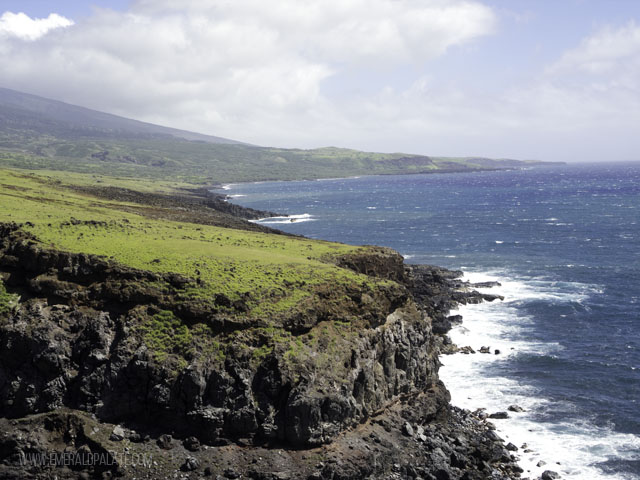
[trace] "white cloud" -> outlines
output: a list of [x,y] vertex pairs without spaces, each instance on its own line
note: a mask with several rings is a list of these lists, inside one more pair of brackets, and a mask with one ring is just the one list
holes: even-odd
[[5,12],[0,18],[0,36],[15,37],[24,40],[35,40],[47,34],[49,31],[60,28],[68,27],[74,24],[73,21],[57,14],[52,13],[46,18],[32,18],[23,13],[19,13]]
[[554,64],[548,70],[548,74],[579,73],[592,75],[604,75],[612,73],[616,70],[626,69],[630,66],[635,69],[639,67],[640,53],[640,27],[632,20],[626,26],[616,29],[609,26],[584,39],[578,47],[568,51]]
[[341,108],[323,94],[323,82],[330,76],[339,76],[347,69],[357,69],[369,78],[375,78],[375,72],[389,70],[406,63],[420,65],[446,52],[449,48],[465,44],[492,31],[496,22],[492,11],[477,1],[449,0],[283,0],[276,2],[257,0],[184,1],[180,2],[138,0],[126,13],[95,9],[94,14],[61,35],[50,35],[43,41],[30,43],[0,42],[0,84],[128,116],[257,143],[272,144],[286,137],[285,145],[302,144],[306,139],[316,145],[328,142],[349,142],[335,135],[324,139],[322,125],[340,124]]
[[495,20],[492,10],[476,1],[446,0],[282,0],[275,2],[266,2],[262,0],[238,0],[232,1],[188,0],[181,2],[161,0],[136,0],[132,11],[145,15],[158,16],[188,12],[202,16],[216,23],[227,23],[237,26],[252,26],[274,33],[283,44],[305,57],[331,62],[350,61],[368,59],[403,61],[409,59],[421,61],[443,53],[449,47],[462,44],[476,37],[485,35],[493,29]]
[[564,53],[559,60],[547,68],[542,79],[549,109],[554,105],[563,107],[567,119],[572,114],[572,120],[575,125],[597,124],[605,126],[613,125],[622,132],[640,126],[640,27],[633,21],[618,28],[606,27],[585,38],[577,47]]
[[[488,93],[473,83],[476,74],[491,76],[491,71],[457,73],[456,87],[447,84],[448,78],[431,62],[496,31],[497,15],[478,0],[280,0],[272,3],[261,0],[137,0],[126,13],[99,9],[71,29],[56,29],[36,42],[24,42],[0,33],[0,85],[148,121],[265,145],[313,147],[330,144],[372,150],[444,154],[566,159],[615,151],[621,159],[640,150],[640,140],[633,130],[640,122],[640,28],[634,23],[598,30],[525,83],[513,84],[506,90]],[[474,50],[474,55],[493,55],[493,51]]]
[[633,22],[618,28],[607,27],[585,38],[576,47],[558,55],[558,59],[530,80],[493,93],[479,92],[471,88],[451,88],[425,78],[417,78],[413,84],[403,90],[388,88],[373,97],[355,99],[349,109],[341,108],[349,117],[347,124],[358,124],[358,132],[352,132],[360,147],[389,150],[388,145],[399,145],[399,149],[431,154],[474,155],[572,161],[587,160],[638,159],[640,113],[640,27]]

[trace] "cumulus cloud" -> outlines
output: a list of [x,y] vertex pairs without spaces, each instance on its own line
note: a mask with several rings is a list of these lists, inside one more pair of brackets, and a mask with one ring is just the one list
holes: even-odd
[[489,33],[493,28],[495,21],[493,13],[488,7],[476,2],[448,0],[283,0],[276,2],[265,2],[261,0],[238,0],[230,2],[199,0],[188,0],[184,2],[140,0],[134,3],[134,11],[142,14],[161,15],[170,12],[177,13],[186,11],[205,16],[217,23],[222,22],[236,25],[257,27],[274,33],[282,43],[306,57],[329,62],[344,62],[375,59],[381,61],[425,60],[441,54],[449,47],[465,43],[474,38]]
[[584,124],[588,122],[613,125],[622,130],[635,127],[640,121],[640,27],[634,21],[617,28],[608,26],[587,37],[575,48],[569,50],[562,55],[559,60],[548,67],[542,79],[549,105],[564,105],[564,112],[573,112],[579,117],[572,120],[577,124]]
[[557,59],[527,81],[512,85],[502,91],[480,92],[468,87],[452,88],[432,81],[427,77],[419,78],[406,89],[385,88],[377,95],[356,100],[350,109],[342,109],[351,115],[349,124],[360,120],[360,131],[354,135],[359,144],[385,150],[385,145],[401,145],[403,149],[434,154],[464,155],[477,154],[500,157],[533,158],[570,161],[585,160],[637,159],[640,146],[637,130],[640,123],[640,27],[632,22],[617,28],[607,26],[586,37],[574,47],[560,53]]
[[[272,144],[287,137],[285,145],[300,144],[323,124],[339,124],[340,108],[323,91],[324,81],[330,77],[336,78],[349,69],[357,69],[372,80],[379,70],[389,70],[406,63],[421,64],[493,31],[496,20],[492,11],[477,1],[451,0],[288,0],[265,2],[261,0],[209,1],[187,0],[183,2],[137,0],[126,13],[102,9],[59,36],[54,32],[39,41],[20,44],[0,41],[0,84],[129,116],[258,143]],[[325,142],[316,132],[315,145]],[[287,132],[272,137],[267,131]],[[332,136],[327,142],[346,141]]]
[[640,57],[640,27],[632,20],[626,25],[618,29],[608,26],[584,39],[578,47],[568,51],[554,64],[548,68],[548,74],[559,74],[571,72],[578,72],[591,75],[602,75],[609,74],[617,70],[625,69],[629,67],[638,68]]
[[23,40],[35,40],[45,35],[52,30],[71,26],[75,23],[71,20],[52,12],[47,18],[32,18],[23,13],[19,13],[5,12],[0,18],[0,36],[12,37],[16,37]]
[[628,157],[640,147],[632,126],[640,124],[640,28],[634,23],[597,30],[533,77],[499,91],[486,92],[474,85],[474,70],[451,86],[434,65],[438,59],[475,45],[477,39],[497,32],[498,15],[479,0],[261,0],[136,0],[125,13],[101,8],[71,28],[54,28],[38,38],[0,32],[0,85],[138,119],[264,145],[312,147],[330,144],[364,149],[439,154],[569,159],[582,154],[594,157],[606,151]]

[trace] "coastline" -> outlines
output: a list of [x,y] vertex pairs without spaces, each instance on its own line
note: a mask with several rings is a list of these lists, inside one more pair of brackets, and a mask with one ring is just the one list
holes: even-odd
[[[222,462],[234,457],[236,472],[246,473],[245,464],[238,460],[241,454],[257,460],[259,456],[275,462],[279,453],[271,450],[275,448],[286,452],[292,467],[309,473],[309,478],[324,478],[325,474],[340,475],[344,478],[406,478],[435,472],[434,467],[455,479],[465,462],[478,468],[470,471],[480,471],[480,463],[476,463],[470,452],[475,448],[482,450],[481,460],[506,478],[514,478],[523,469],[514,464],[514,450],[507,448],[508,444],[497,437],[493,426],[505,425],[511,420],[498,418],[488,421],[483,412],[477,410],[478,404],[470,404],[468,410],[448,403],[446,391],[437,377],[431,376],[432,385],[424,384],[418,375],[406,383],[402,371],[415,375],[415,366],[425,365],[418,352],[430,352],[427,361],[432,362],[434,348],[452,348],[444,335],[454,332],[449,327],[458,321],[454,317],[464,308],[480,308],[486,305],[498,305],[500,291],[482,290],[490,285],[485,282],[467,284],[457,276],[458,272],[425,265],[406,265],[402,267],[414,274],[409,278],[404,278],[399,267],[402,263],[398,254],[382,247],[370,247],[366,257],[347,256],[339,261],[338,266],[396,281],[403,278],[402,284],[411,289],[419,311],[424,312],[432,319],[431,332],[424,329],[424,318],[420,319],[414,312],[388,310],[389,315],[358,331],[372,338],[372,343],[359,345],[355,359],[345,359],[345,368],[352,368],[354,376],[371,355],[383,354],[377,361],[383,368],[384,376],[381,382],[375,380],[375,375],[368,381],[366,376],[355,382],[353,392],[363,388],[374,394],[382,387],[404,382],[405,388],[415,385],[418,390],[407,395],[400,387],[397,402],[371,411],[364,417],[366,421],[359,426],[350,425],[336,437],[322,437],[323,446],[313,445],[302,453],[293,451],[297,445],[271,443],[266,450],[254,441],[256,437],[227,438],[228,443],[213,452],[203,445],[204,452],[192,456],[200,461],[208,461],[217,454]],[[65,285],[50,278],[51,271],[38,273],[50,275],[47,282],[40,281],[32,284],[44,289],[55,287],[62,293],[72,290],[73,278],[65,277]],[[305,464],[305,455],[322,455],[323,467],[314,469]],[[501,347],[500,356],[476,354],[476,358],[501,358],[508,345],[491,344],[490,354],[495,346]],[[370,302],[369,297],[351,292],[349,297],[364,305]],[[190,455],[174,442],[172,450],[179,455]],[[125,437],[134,438],[130,425],[124,425]],[[156,445],[143,442],[142,451],[151,451]],[[406,344],[411,348],[394,353],[390,350]],[[182,438],[183,431],[170,434],[191,445],[187,440]],[[386,368],[393,368],[400,376],[388,376]],[[471,319],[465,316],[463,328],[472,327]],[[80,412],[75,411],[68,414],[87,421]],[[382,471],[388,468],[392,474],[383,476]],[[499,409],[487,409],[487,413],[496,413]],[[116,432],[118,425],[106,426]],[[347,388],[344,395],[347,399],[351,389]],[[190,373],[181,381],[190,381]],[[254,470],[253,478],[262,478]],[[429,367],[430,375],[438,369]],[[396,472],[394,460],[401,467]],[[526,450],[518,441],[517,448]],[[337,326],[341,328],[345,322],[339,321]],[[341,368],[342,362],[338,361],[335,366]],[[106,428],[104,423],[94,428]],[[379,476],[364,477],[365,473]],[[171,468],[177,469],[181,466],[173,464]],[[385,331],[392,331],[388,339]],[[95,227],[99,223],[88,221]],[[359,473],[351,472],[355,468],[359,469]],[[144,425],[138,432],[145,432]],[[443,457],[449,462],[445,466]],[[446,357],[439,358],[446,363]],[[60,415],[66,415],[61,408]]]
[[[33,403],[22,397],[30,392],[20,388],[10,398],[7,414],[0,422],[4,434],[0,445],[10,453],[8,463],[0,466],[0,473],[8,478],[23,476],[26,454],[57,454],[62,449],[79,462],[80,470],[91,477],[106,472],[127,478],[158,478],[180,472],[202,471],[203,465],[226,478],[279,479],[406,479],[418,476],[444,478],[516,478],[521,471],[486,419],[450,406],[448,392],[438,377],[438,338],[433,334],[431,321],[446,318],[449,307],[459,300],[481,301],[484,295],[451,290],[458,273],[435,267],[404,267],[401,256],[389,249],[372,247],[366,255],[346,255],[340,261],[340,267],[398,282],[381,291],[382,316],[358,315],[363,324],[346,337],[339,333],[350,348],[334,351],[330,361],[345,366],[349,375],[338,377],[354,385],[334,392],[322,377],[323,373],[313,375],[315,384],[293,380],[298,393],[292,396],[287,386],[240,383],[234,388],[281,392],[288,405],[284,416],[273,419],[284,424],[278,437],[269,437],[266,420],[249,424],[232,410],[220,417],[211,416],[221,409],[198,408],[202,394],[220,383],[219,376],[207,374],[207,366],[194,364],[164,380],[151,377],[149,358],[132,345],[118,347],[115,354],[104,354],[109,345],[102,339],[115,338],[118,327],[103,310],[131,300],[129,290],[140,281],[165,281],[176,288],[191,280],[168,275],[164,277],[111,264],[100,257],[58,252],[22,242],[31,238],[16,224],[3,224],[0,230],[0,257],[11,262],[12,286],[30,295],[28,310],[19,308],[10,321],[1,325],[0,339],[7,335],[28,339],[31,333],[20,328],[25,322],[38,320],[37,337],[44,342],[9,342],[0,357],[11,366],[20,357],[42,358],[42,350],[56,337],[48,369],[72,376],[66,352],[83,348],[88,356],[87,368],[76,374],[76,382],[111,382],[110,377],[101,374],[101,365],[109,365],[124,382],[108,395],[125,396],[129,402],[115,402],[100,388],[77,391],[71,399],[62,389],[44,391]],[[65,464],[28,465],[35,478],[48,478],[52,466],[60,478],[77,478],[77,474]],[[267,379],[287,372],[275,351],[253,367],[258,372],[268,368]],[[127,408],[146,409],[144,397],[156,403],[153,425],[140,415],[134,420],[128,417]],[[98,452],[121,452],[125,457],[108,457],[108,464],[88,465],[81,459]],[[94,278],[102,271],[104,287],[94,286],[94,294],[82,301],[84,277]],[[156,386],[139,400],[137,390],[156,383],[168,392],[175,391],[173,403],[166,405]],[[92,309],[81,314],[78,303],[47,305],[52,294],[65,303],[67,297],[88,303]],[[237,371],[252,362],[236,356],[227,359],[223,370]],[[90,315],[90,326],[100,333],[98,341],[88,342],[80,325],[88,319],[84,315]],[[129,464],[126,456],[150,456],[158,464],[150,469],[147,465]],[[175,300],[161,298],[167,294],[149,289],[147,302],[171,305]],[[357,294],[358,308],[370,310],[375,292]],[[25,371],[24,380],[38,384],[43,380],[36,364]],[[125,379],[131,376],[142,379],[132,392]],[[65,317],[73,326],[63,332],[56,330]],[[194,410],[180,413],[179,407],[186,401]],[[79,404],[89,393],[95,406]],[[330,401],[332,416],[320,413]],[[32,310],[41,306],[42,315],[32,318]],[[117,282],[128,282],[127,289],[120,290]],[[195,308],[190,315],[207,315]],[[416,304],[404,289],[413,292]],[[30,265],[25,269],[16,269],[16,265]],[[64,271],[57,265],[72,265]],[[346,318],[339,311],[336,320]]]
[[[489,367],[497,362],[509,362],[511,356],[522,352],[523,346],[500,337],[502,329],[497,322],[504,321],[505,315],[497,312],[504,308],[504,302],[512,301],[509,289],[504,287],[509,281],[493,275],[465,272],[461,279],[481,294],[502,295],[507,296],[493,302],[461,304],[450,311],[450,316],[457,319],[447,333],[452,344],[441,356],[442,365],[440,373],[452,396],[452,405],[474,412],[479,416],[490,420],[494,424],[497,434],[509,444],[525,474],[538,478],[546,471],[557,471],[562,477],[569,473],[561,463],[554,461],[558,456],[553,445],[557,442],[550,439],[545,445],[534,440],[535,421],[529,420],[524,428],[520,426],[525,418],[541,405],[542,399],[532,398],[525,387],[507,379],[492,380],[485,375]],[[546,345],[527,346],[541,351]]]
[[534,358],[553,357],[563,348],[558,344],[538,341],[528,338],[527,332],[532,319],[519,316],[513,305],[523,301],[553,297],[555,301],[576,300],[575,295],[552,290],[545,291],[500,272],[465,272],[464,279],[481,284],[497,282],[501,284],[488,288],[478,288],[479,292],[503,294],[506,298],[501,302],[462,305],[451,311],[451,315],[462,315],[463,321],[454,325],[449,333],[453,343],[461,347],[457,353],[442,356],[441,376],[452,394],[452,405],[477,412],[483,417],[498,413],[498,418],[492,419],[500,436],[517,448],[518,462],[526,474],[538,479],[547,469],[558,472],[562,478],[607,478],[623,480],[631,478],[622,473],[614,474],[599,467],[613,456],[633,451],[633,445],[639,445],[638,439],[632,435],[614,432],[605,425],[597,427],[586,419],[579,423],[549,422],[549,418],[561,414],[568,406],[548,400],[535,386],[522,384],[516,379],[505,375],[513,370],[511,366],[521,356]]
[[[536,429],[532,434],[541,439],[542,444],[546,444],[546,448],[536,448],[534,452],[527,452],[523,450],[533,450],[535,446],[535,440],[518,443],[519,453],[523,461],[522,466],[526,466],[529,471],[541,474],[541,468],[535,466],[539,460],[547,461],[547,468],[558,471],[571,478],[629,478],[624,473],[614,474],[606,462],[617,460],[624,461],[632,461],[635,457],[630,449],[632,445],[637,443],[638,438],[623,432],[617,433],[613,426],[590,423],[590,418],[585,416],[584,420],[578,418],[579,429],[576,424],[563,424],[561,418],[547,423],[530,424],[523,430]],[[510,300],[516,305],[518,301],[540,304],[546,303],[550,306],[558,302],[563,304],[563,309],[570,309],[574,303],[578,303],[577,307],[581,308],[580,303],[584,300],[586,305],[588,296],[597,294],[597,291],[584,291],[585,285],[563,285],[560,290],[553,288],[555,293],[551,293],[552,281],[546,282],[537,280],[529,286],[530,290],[523,299],[521,291]],[[502,426],[518,417],[539,416],[540,423],[553,416],[556,411],[559,415],[562,409],[571,408],[569,404],[552,404],[550,400],[544,400],[544,395],[538,399],[542,403],[540,411],[536,410],[534,406],[522,415],[517,412],[510,413],[512,419],[502,420],[496,420],[498,427],[504,430]],[[546,338],[541,344],[536,347],[540,357],[546,357],[546,348],[553,344],[553,339]],[[560,448],[555,451],[548,446],[553,444],[553,435],[557,435],[556,442],[561,442],[564,446],[571,445],[573,450]],[[512,404],[503,401],[500,406],[488,408],[486,412],[493,413],[499,410],[505,410]],[[505,248],[509,241],[501,236],[491,238],[491,245],[495,238],[500,239],[495,244],[504,246],[494,248]],[[471,411],[482,405],[482,401],[465,405]],[[519,389],[524,395],[531,398],[532,390],[523,390],[518,384],[514,389]],[[508,358],[508,352],[511,347],[505,344],[500,357]],[[508,275],[497,279],[506,284],[514,279]],[[492,379],[485,376],[485,388],[492,388]],[[461,328],[468,328],[473,320],[472,316],[463,323]],[[504,326],[513,326],[513,319],[504,318]],[[554,362],[555,356],[553,352],[549,352],[550,362]],[[547,215],[539,217],[545,220],[558,215]],[[473,347],[478,351],[482,343],[476,342]],[[316,226],[314,232],[327,231]],[[310,230],[307,228],[302,230],[294,229],[289,230],[305,232]],[[522,448],[522,443],[531,443],[527,448]],[[576,461],[569,461],[572,455],[577,456]],[[358,208],[362,209],[366,203],[358,204]],[[476,309],[478,305],[471,305],[468,309]],[[540,453],[533,463],[534,453]],[[443,367],[443,379],[446,374],[446,367]],[[575,418],[574,412],[566,417]],[[471,342],[461,342],[459,343],[464,346]],[[554,226],[567,224],[555,222]],[[285,202],[294,206],[297,202]],[[443,357],[443,362],[447,363],[447,357]],[[319,238],[327,238],[319,235],[313,234]],[[304,211],[297,207],[294,211]],[[455,254],[447,257],[455,259]],[[336,235],[331,238],[340,240]],[[477,353],[476,357],[485,356]],[[497,344],[487,346],[495,347]],[[477,398],[482,399],[482,394]],[[521,403],[525,406],[524,399]],[[457,314],[453,310],[452,315]],[[454,405],[460,405],[454,401]],[[512,440],[510,434],[508,440]]]
[[444,174],[459,174],[489,172],[528,170],[539,168],[565,166],[566,162],[549,162],[540,161],[538,164],[490,168],[471,168],[426,170],[422,171],[399,173],[382,173],[366,174],[366,173],[341,177],[313,177],[290,179],[271,179],[251,181],[252,180],[234,182],[218,183],[214,183],[204,187],[212,191],[218,190],[227,191],[238,185],[246,185],[250,184],[255,185],[269,183],[280,183],[333,181],[375,177],[406,176]]
[[[434,322],[433,331],[437,335],[439,344],[437,348],[442,368],[443,360],[453,355],[464,355],[458,351],[459,346],[452,341],[448,333],[464,324],[464,315],[459,315],[459,309],[466,306],[470,307],[483,302],[504,301],[503,297],[496,295],[494,287],[500,287],[499,278],[493,278],[477,282],[465,277],[465,273],[427,264],[410,265],[405,263],[405,268],[418,278],[424,269],[429,280],[413,289],[413,293],[419,305],[426,310]],[[489,433],[489,438],[498,445],[502,445],[502,459],[507,465],[512,464],[516,473],[536,474],[537,479],[544,473],[546,478],[554,478],[555,470],[560,465],[549,465],[550,469],[545,466],[548,462],[539,457],[536,466],[530,461],[521,461],[522,457],[518,452],[524,450],[525,454],[531,453],[526,442],[522,442],[517,446],[510,442],[508,436],[502,437]],[[486,432],[503,431],[489,415],[503,412],[487,412],[477,404],[481,403],[475,398],[476,405],[459,405],[450,400],[448,405],[463,418],[473,418],[474,428],[481,428]],[[257,223],[274,224],[290,223],[286,220],[301,217],[306,221],[316,220],[310,215],[305,213],[262,218],[249,221]],[[432,284],[434,280],[443,290],[437,291],[426,284]],[[359,177],[328,179],[326,180],[346,180]],[[233,184],[229,184],[221,187],[229,191]],[[438,307],[431,303],[434,298],[439,302]],[[440,374],[446,388],[448,388],[448,382]],[[227,195],[228,200],[233,200],[233,196]],[[254,184],[267,182],[243,182]],[[451,172],[433,172],[437,173],[453,173]],[[503,346],[503,352],[507,351]],[[476,349],[481,350],[479,345]]]

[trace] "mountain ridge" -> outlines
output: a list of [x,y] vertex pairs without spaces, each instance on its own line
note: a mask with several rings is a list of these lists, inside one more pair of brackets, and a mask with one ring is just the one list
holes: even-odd
[[365,175],[392,174],[445,173],[520,168],[549,163],[545,162],[475,157],[440,157],[416,154],[368,152],[345,148],[329,147],[310,149],[263,147],[232,140],[154,125],[7,89],[0,88],[0,166],[38,170],[56,170],[133,178],[170,179],[208,185],[237,182],[279,180],[304,180]]
[[235,144],[244,144],[244,142],[159,125],[128,118],[24,92],[0,87],[0,124],[7,119],[2,110],[11,109],[15,112],[24,111],[31,112],[42,117],[43,124],[53,121],[65,124],[72,133],[80,134],[84,131],[88,135],[105,134],[167,136],[193,141],[200,141],[208,143]]

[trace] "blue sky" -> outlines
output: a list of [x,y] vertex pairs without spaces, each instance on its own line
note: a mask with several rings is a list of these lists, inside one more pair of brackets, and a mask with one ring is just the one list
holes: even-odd
[[46,17],[51,13],[57,13],[68,18],[77,19],[88,16],[92,13],[94,7],[105,8],[122,11],[125,11],[132,1],[128,0],[115,0],[93,1],[71,0],[60,0],[53,2],[50,0],[0,0],[0,11],[23,12],[30,16],[39,18]]
[[48,1],[0,0],[0,85],[134,118],[265,145],[311,148],[332,145],[379,151],[401,151],[438,155],[474,155],[555,160],[640,160],[640,1],[626,0],[283,0],[268,2],[257,0],[216,0]]

